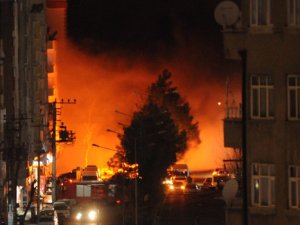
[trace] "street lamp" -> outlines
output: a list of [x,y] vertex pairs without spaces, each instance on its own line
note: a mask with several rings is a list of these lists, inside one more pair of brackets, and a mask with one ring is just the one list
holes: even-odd
[[[135,225],[138,225],[138,192],[137,177],[137,173],[135,176],[134,185],[135,201]],[[134,163],[136,166],[137,162],[137,154],[136,147],[137,149],[136,142],[136,138],[134,137],[132,138],[134,142]],[[114,133],[118,135],[123,136],[122,134],[116,131],[109,129],[105,130],[108,132]],[[120,111],[115,111],[118,112]]]
[[98,145],[98,144],[93,143],[92,145],[93,147],[102,148],[108,150],[117,152],[116,151],[118,150],[110,148]]
[[[125,192],[124,188],[125,188],[124,174],[123,176],[123,185],[122,183],[123,187],[123,199],[122,203],[123,201],[122,205],[123,204],[122,208],[123,206],[122,213],[123,219],[122,224],[124,225],[125,223],[125,207],[124,203],[125,205],[124,200]],[[102,146],[101,146],[97,144],[93,143],[92,145],[93,147],[102,148],[106,150],[114,151],[117,152],[118,150]],[[122,169],[124,169],[123,166],[124,166],[122,162]]]

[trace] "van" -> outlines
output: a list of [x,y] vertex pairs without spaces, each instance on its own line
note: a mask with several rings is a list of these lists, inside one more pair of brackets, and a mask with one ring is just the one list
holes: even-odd
[[99,177],[98,170],[97,166],[93,165],[88,165],[82,172],[81,180],[84,181],[98,181]]

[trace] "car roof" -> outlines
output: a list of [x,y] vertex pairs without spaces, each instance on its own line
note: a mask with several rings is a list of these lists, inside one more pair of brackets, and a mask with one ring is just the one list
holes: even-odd
[[57,201],[52,204],[65,204],[66,206],[66,202],[62,201]]
[[41,212],[54,211],[54,209],[52,208],[43,208],[41,211]]

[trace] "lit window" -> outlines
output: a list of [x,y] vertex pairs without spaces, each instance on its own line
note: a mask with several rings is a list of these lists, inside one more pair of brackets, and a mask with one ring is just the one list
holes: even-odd
[[269,25],[271,24],[270,7],[270,0],[250,0],[250,20],[251,26],[256,26]]
[[289,207],[292,208],[300,208],[300,166],[289,166]]
[[275,176],[274,165],[270,164],[262,164],[254,163],[256,164],[252,164],[252,169],[251,190],[251,194],[252,192],[251,199],[252,205],[257,206],[274,206],[275,204]]
[[269,118],[269,119],[274,117],[274,108],[273,89],[274,89],[273,84],[272,78],[271,76],[263,75],[253,75],[251,78],[251,118]]
[[300,24],[300,0],[288,0],[288,7],[287,5],[288,13],[288,25],[291,26],[299,26]]
[[300,75],[290,75],[289,74],[287,82],[288,90],[287,96],[288,94],[288,119],[291,120],[299,120],[300,118]]

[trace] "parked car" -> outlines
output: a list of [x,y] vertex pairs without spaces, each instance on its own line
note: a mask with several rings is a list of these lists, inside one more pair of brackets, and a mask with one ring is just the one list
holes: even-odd
[[68,220],[70,217],[70,210],[71,210],[70,206],[69,206],[64,202],[63,202],[58,201],[53,203],[53,207],[54,209],[57,213],[59,220]]
[[221,176],[214,176],[213,179],[214,177],[214,182],[218,183],[217,184],[217,188],[221,190],[222,190],[225,184],[229,179],[230,181],[230,176],[228,175],[223,175]]
[[52,208],[46,208],[41,210],[38,221],[38,225],[58,225],[58,217],[56,211]]
[[194,178],[193,181],[196,185],[197,184],[198,187],[201,191],[205,180],[205,178],[204,177],[200,177],[198,178]]
[[[18,207],[17,210],[17,217],[20,218],[18,219],[23,218],[25,212],[25,208]],[[31,220],[31,210],[32,209],[28,210],[25,217],[25,221],[27,221]]]
[[203,183],[203,190],[207,190],[216,189],[217,183],[213,181],[213,177],[209,177],[205,178],[205,179]]
[[189,183],[187,184],[186,184],[185,188],[185,192],[188,193],[192,193],[199,192],[200,190],[200,189],[197,184],[193,183]]

